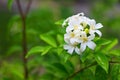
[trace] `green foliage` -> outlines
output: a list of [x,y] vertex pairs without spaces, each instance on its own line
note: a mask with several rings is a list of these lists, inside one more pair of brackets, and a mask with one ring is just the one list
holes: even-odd
[[[66,3],[70,1],[60,0],[59,1],[60,3],[55,2],[55,4],[59,4],[59,7],[53,8],[49,5],[45,7],[42,6],[40,9],[32,10],[31,9],[30,14],[27,15],[26,24],[27,28],[26,28],[28,52],[25,58],[29,60],[27,65],[29,70],[29,80],[66,80],[68,77],[69,79],[67,80],[120,80],[120,47],[118,41],[119,43],[120,38],[119,34],[120,30],[119,28],[120,22],[120,17],[118,12],[113,13],[109,11],[114,11],[114,8],[117,3],[118,5],[118,0],[96,0],[93,4],[90,11],[91,15],[90,17],[102,22],[104,26],[102,30],[103,36],[102,38],[97,38],[94,40],[97,45],[94,51],[87,48],[87,50],[80,55],[74,54],[71,55],[67,53],[68,52],[63,49],[64,42],[64,38],[63,38],[65,31],[65,29],[61,27],[63,20],[61,20],[66,18],[72,14],[74,13],[71,7],[70,7],[73,3],[75,4],[74,0],[71,0],[69,4],[68,3]],[[24,76],[23,65],[21,58],[22,58],[22,44],[21,46],[22,38],[22,28],[21,19],[19,15],[15,15],[11,18],[11,13],[7,12],[6,11],[1,11],[0,20],[0,80],[23,80]],[[14,1],[15,0],[8,0],[7,5],[9,9],[10,10]],[[75,73],[80,70],[82,70],[79,72],[71,78],[69,78],[69,77]],[[59,20],[60,19],[60,21],[56,21]],[[68,7],[65,6],[70,6]]]
[[118,45],[118,41],[119,40],[116,39],[112,40],[112,42],[104,49],[107,51],[111,50],[117,43]]
[[41,55],[46,55],[44,54],[48,53],[48,51],[53,47],[49,46],[35,46],[37,47],[33,47],[28,53],[26,57],[26,58],[30,55],[36,53],[41,53]]
[[111,74],[110,74],[112,78],[112,80],[120,80],[120,64],[116,64],[114,65],[113,65],[111,70]]
[[99,52],[98,52],[95,54],[95,58],[98,64],[108,73],[108,71],[109,63],[107,58],[103,53]]
[[7,3],[8,9],[10,10],[14,1],[15,0],[8,0]]
[[54,23],[57,25],[60,25],[61,26],[64,20],[60,20]]
[[116,50],[112,50],[111,49],[110,54],[116,56],[120,56],[120,49],[114,49]]
[[[104,71],[106,70],[102,70],[104,69],[99,66],[97,66],[95,72],[95,80],[107,80],[107,73]],[[101,74],[102,74],[102,75],[101,76]]]
[[96,37],[95,41],[97,45],[106,45],[110,43],[111,43],[111,41],[106,39],[100,38],[101,39],[97,38]]
[[40,37],[43,41],[47,43],[53,47],[57,47],[56,41],[55,41],[53,37],[47,34],[43,34],[41,35],[40,36]]

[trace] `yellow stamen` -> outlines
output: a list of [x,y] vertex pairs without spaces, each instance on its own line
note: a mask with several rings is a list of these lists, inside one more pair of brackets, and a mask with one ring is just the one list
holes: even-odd
[[78,28],[78,26],[76,24],[74,27],[74,30],[77,30]]
[[88,40],[88,38],[87,37],[83,37],[83,42],[87,42]]
[[91,26],[91,29],[94,30],[96,28],[93,26]]
[[89,29],[87,28],[86,27],[85,32],[88,34],[89,33]]
[[72,39],[75,35],[73,32],[72,32],[70,35]]

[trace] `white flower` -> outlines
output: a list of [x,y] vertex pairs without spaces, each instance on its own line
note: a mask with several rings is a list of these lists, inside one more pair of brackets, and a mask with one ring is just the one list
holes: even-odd
[[[84,16],[84,13],[79,13],[76,15],[72,15],[74,16],[69,17],[63,22],[62,26],[64,27],[67,23],[67,22],[72,22],[70,21],[77,22],[78,22],[78,20],[80,16]],[[68,23],[68,24],[69,24],[70,23]]]
[[[85,51],[86,47],[87,47],[93,50],[95,49],[96,45],[93,41],[96,35],[95,33],[97,33],[101,38],[102,34],[98,29],[102,28],[104,26],[100,23],[96,24],[96,21],[93,19],[91,19],[83,15],[85,14],[81,13],[78,13],[80,14],[74,15],[68,18],[64,21],[62,25],[63,27],[66,26],[66,33],[64,35],[64,40],[66,43],[66,45],[64,45],[64,49],[68,51],[68,53],[72,54],[74,51],[78,54],[80,54]],[[67,27],[66,25],[67,23]]]
[[104,26],[100,23],[96,24],[96,21],[94,20],[90,20],[92,21],[89,21],[90,30],[90,34],[92,34],[97,33],[101,38],[102,34],[98,29],[102,28]]
[[86,49],[87,45],[90,49],[94,50],[94,49],[96,46],[96,44],[92,41],[95,37],[95,35],[93,34],[87,37],[86,33],[84,31],[81,35],[81,38],[83,42],[81,42],[80,47],[80,51],[82,52]]
[[74,31],[77,30],[75,31],[79,30],[83,30],[83,27],[81,26],[79,21],[75,21],[67,23],[69,24],[67,28],[66,29],[67,34],[68,33],[74,30]]
[[69,45],[64,45],[64,49],[68,50],[68,53],[72,54],[74,51],[78,54],[80,54],[79,48],[75,45],[73,45],[67,44]]
[[69,44],[69,43],[73,44],[77,42],[80,42],[80,37],[81,31],[77,30],[73,31],[72,31],[68,33],[64,34],[64,38],[65,42]]

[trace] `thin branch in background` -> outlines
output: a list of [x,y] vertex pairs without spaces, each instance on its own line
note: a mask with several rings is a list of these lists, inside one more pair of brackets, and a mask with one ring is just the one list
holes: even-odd
[[27,15],[28,14],[31,7],[32,1],[33,0],[29,0],[29,1],[26,8],[25,13],[26,17]]
[[[79,73],[93,66],[97,65],[97,62],[93,62],[92,64],[81,69],[77,71],[67,78],[66,80],[69,80],[75,76]],[[109,61],[110,64],[115,64],[116,63],[120,64],[120,62],[114,61]]]
[[24,72],[24,80],[28,80],[28,72],[27,63],[27,59],[25,57],[27,53],[27,45],[26,32],[26,21],[27,15],[29,11],[32,1],[33,0],[29,0],[28,5],[27,5],[25,13],[23,12],[20,2],[20,0],[16,0],[16,2],[18,9],[20,15],[22,20],[22,42],[23,54],[23,58]]
[[84,71],[84,70],[89,68],[90,67],[97,65],[96,61],[95,63],[94,61],[92,64],[81,69],[77,71],[67,78],[66,80],[69,80],[78,74],[79,72]]

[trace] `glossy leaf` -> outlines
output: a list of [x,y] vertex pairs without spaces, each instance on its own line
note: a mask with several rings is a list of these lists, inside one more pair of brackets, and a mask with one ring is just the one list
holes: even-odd
[[77,74],[71,79],[69,80],[95,80],[95,79],[94,75],[90,69],[85,69],[87,70],[82,71]]
[[108,51],[114,47],[118,42],[118,41],[119,40],[116,39],[112,40],[112,41],[105,49],[105,51]]
[[47,53],[52,47],[50,46],[35,46],[37,47],[33,47],[32,50],[31,48],[26,57],[27,58],[31,55],[37,53],[41,53],[41,55],[43,55]]
[[65,36],[58,34],[57,37],[57,42],[58,40],[59,44],[63,44],[64,42],[64,41],[63,37]]
[[62,26],[64,20],[60,20],[54,23],[57,25],[61,25]]
[[54,63],[50,65],[47,65],[46,67],[48,72],[55,75],[57,77],[65,77],[69,74],[68,73],[64,65],[60,63]]
[[120,49],[114,49],[116,50],[111,50],[109,54],[117,56],[120,56]]
[[49,46],[45,46],[47,47],[44,47],[44,51],[40,54],[42,55],[46,55],[44,54],[48,53],[48,51],[53,47]]
[[84,51],[80,57],[81,61],[84,62],[87,58],[89,54],[91,54],[89,49],[87,48],[85,52]]
[[55,39],[50,35],[46,34],[42,34],[41,36],[40,34],[40,39],[41,39],[45,42],[53,47],[57,47],[57,45]]
[[108,72],[109,61],[108,60],[106,56],[102,53],[99,52],[95,54],[95,58],[98,64],[107,72]]
[[111,41],[106,39],[100,38],[102,39],[97,38],[95,41],[96,44],[99,45],[106,45],[110,43],[111,43]]
[[120,80],[120,64],[115,64],[111,66],[111,72],[110,72],[112,80]]
[[100,67],[102,66],[97,66],[95,72],[95,80],[107,80],[107,74],[103,68]]
[[63,51],[61,55],[64,62],[65,62],[72,56],[65,51]]
[[63,52],[63,48],[57,48],[56,51],[59,55],[60,54]]

